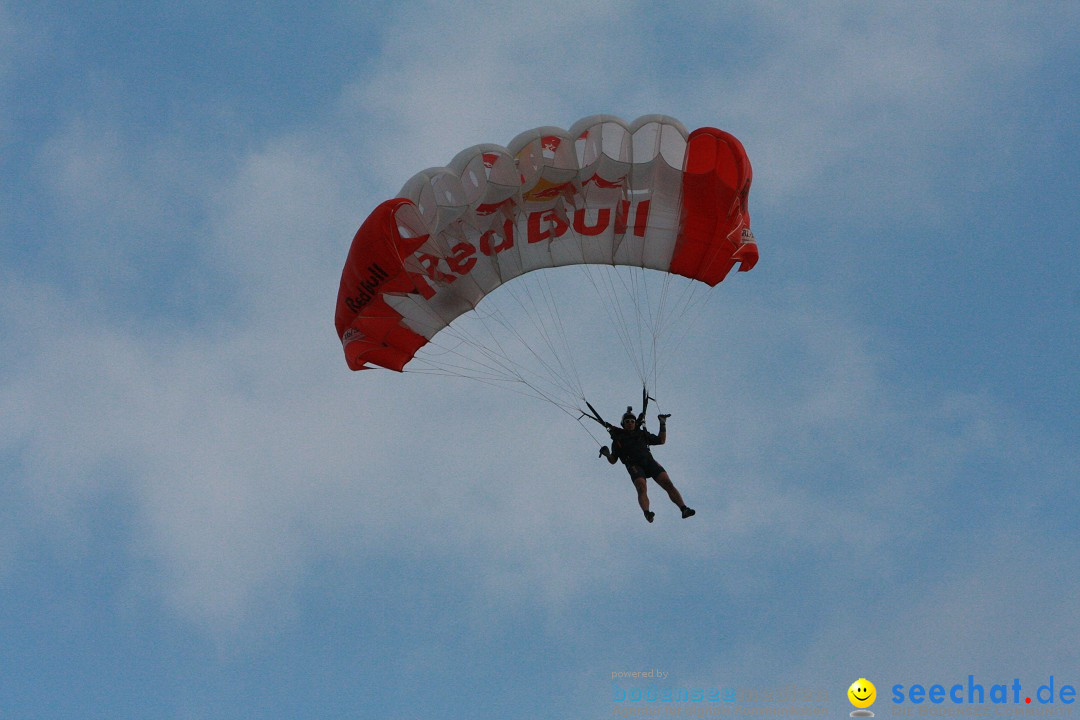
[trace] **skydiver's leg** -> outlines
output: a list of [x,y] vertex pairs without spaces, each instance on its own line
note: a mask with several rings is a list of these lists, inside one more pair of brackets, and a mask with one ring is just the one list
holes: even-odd
[[650,512],[650,505],[647,493],[647,485],[645,477],[635,477],[632,480],[637,492],[637,496],[639,505],[648,521],[652,523],[654,513]]
[[682,517],[684,519],[691,517],[696,514],[696,511],[685,504],[679,492],[672,483],[668,473],[665,471],[656,476],[656,481],[662,488],[666,490],[670,499],[680,508]]
[[685,508],[686,506],[681,495],[677,489],[673,484],[668,473],[665,471],[658,475],[655,479],[658,485],[666,491],[671,501],[681,509]]

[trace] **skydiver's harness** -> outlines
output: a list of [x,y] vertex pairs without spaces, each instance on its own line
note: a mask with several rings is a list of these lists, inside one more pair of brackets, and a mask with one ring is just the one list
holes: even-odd
[[[632,411],[632,407],[628,407],[622,418],[623,422],[628,418],[635,418],[637,430],[645,430],[646,413],[649,400],[657,400],[648,395],[647,388],[643,386],[642,395],[642,411],[635,417]],[[579,420],[587,417],[602,425],[609,433],[615,441],[615,432],[622,429],[605,421],[595,408],[585,399],[589,412],[582,411]],[[666,430],[665,425],[666,415],[660,415],[660,433]]]

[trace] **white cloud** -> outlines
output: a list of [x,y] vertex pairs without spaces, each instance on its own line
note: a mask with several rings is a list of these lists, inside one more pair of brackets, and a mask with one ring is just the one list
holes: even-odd
[[[955,3],[944,5],[876,4],[872,13],[864,5],[840,3],[813,7],[777,3],[756,6],[754,39],[767,47],[760,64],[732,76],[717,72],[703,74],[716,90],[701,92],[718,117],[729,117],[749,147],[757,172],[757,202],[775,208],[797,197],[812,197],[816,189],[824,206],[865,217],[868,223],[918,208],[924,220],[944,211],[937,199],[940,178],[950,178],[961,169],[941,149],[962,145],[977,133],[994,142],[1003,111],[1017,113],[1007,121],[1016,122],[1023,114],[1007,100],[1027,87],[1042,60],[1057,49],[1044,43],[1049,27],[1070,25],[1071,9],[1034,18],[1028,7]],[[873,217],[864,211],[873,206]]]
[[[170,601],[188,615],[227,626],[243,620],[255,600],[277,595],[278,583],[291,584],[301,562],[325,536],[346,530],[342,524],[362,515],[355,457],[387,442],[376,428],[354,443],[347,429],[351,421],[331,387],[313,388],[309,375],[283,376],[266,368],[252,374],[248,359],[261,355],[284,355],[250,329],[236,335],[138,336],[110,327],[107,320],[84,313],[77,322],[58,329],[49,322],[53,311],[72,316],[75,309],[54,293],[12,284],[8,295],[25,301],[5,304],[25,311],[6,333],[20,349],[20,360],[6,376],[3,400],[6,439],[23,460],[17,479],[31,503],[26,517],[44,516],[67,527],[67,536],[80,537],[96,522],[90,509],[104,492],[119,489],[140,513],[132,522],[143,550],[162,561]],[[335,457],[335,447],[349,447],[349,454]],[[296,363],[282,362],[285,373]]]
[[538,125],[570,126],[580,115],[612,111],[597,104],[634,78],[634,47],[615,30],[625,9],[620,4],[605,2],[581,4],[560,2],[529,5],[475,4],[448,12],[441,3],[417,3],[402,11],[386,28],[382,57],[371,76],[362,78],[343,96],[342,115],[359,119],[356,131],[373,173],[394,191],[417,170],[447,163],[458,151],[473,144],[490,142],[505,145],[519,132]]

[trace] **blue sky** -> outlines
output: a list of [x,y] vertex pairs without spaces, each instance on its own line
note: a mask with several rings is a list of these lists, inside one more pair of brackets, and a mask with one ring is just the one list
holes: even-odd
[[[1080,12],[1073,3],[681,3],[678,10],[650,3],[443,4],[68,3],[0,1],[0,718],[613,717],[613,672],[663,669],[671,687],[810,688],[826,692],[830,717],[850,711],[845,688],[860,676],[878,684],[877,712],[891,714],[890,687],[965,682],[1079,685],[1078,564],[1080,253],[1076,250]],[[457,380],[347,370],[331,321],[341,266],[358,223],[418,170],[445,163],[461,148],[597,113],[673,115],[689,127],[719,126],[741,138],[755,167],[750,209],[762,259],[753,271],[722,283],[667,383],[672,437],[657,454],[699,515],[685,522],[653,491],[657,523],[644,524],[622,471],[596,460],[595,443],[551,407]],[[634,397],[607,399],[611,415]]]

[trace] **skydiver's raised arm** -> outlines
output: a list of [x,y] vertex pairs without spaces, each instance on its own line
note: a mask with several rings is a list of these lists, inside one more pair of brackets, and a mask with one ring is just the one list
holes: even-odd
[[665,444],[666,440],[666,421],[670,414],[658,414],[659,430],[657,437],[659,446]]

